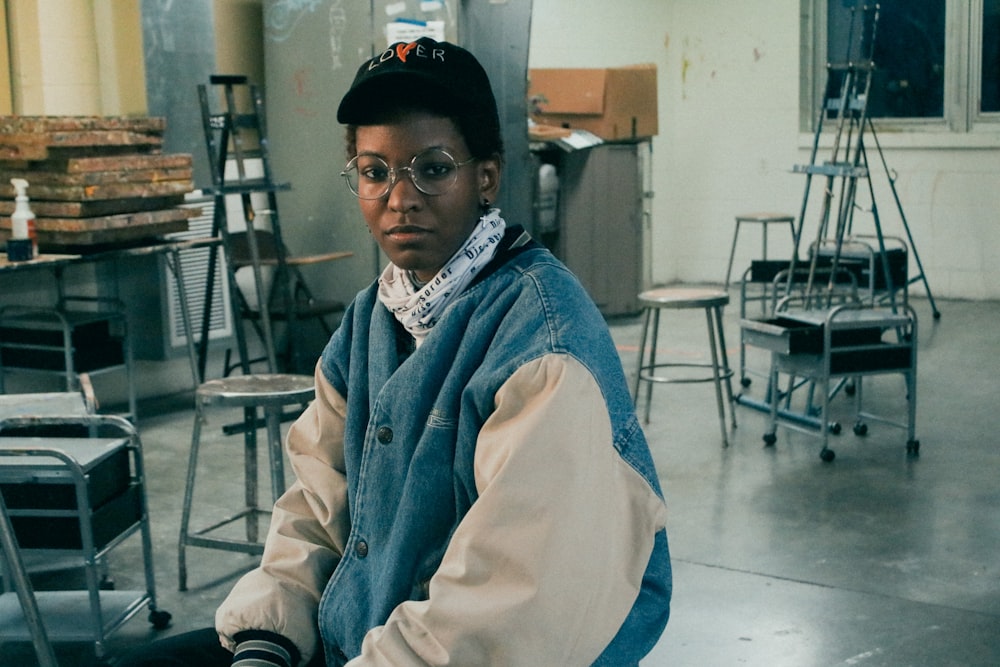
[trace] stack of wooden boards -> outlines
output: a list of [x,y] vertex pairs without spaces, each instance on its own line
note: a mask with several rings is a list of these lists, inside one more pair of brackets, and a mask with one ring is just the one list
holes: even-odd
[[40,249],[51,252],[84,246],[125,243],[188,230],[188,220],[198,215],[198,209],[182,208],[185,194],[193,190],[191,154],[162,154],[165,119],[153,117],[30,116],[0,116],[0,243],[9,238],[15,193],[9,179],[22,178],[29,182],[28,194],[35,217]]

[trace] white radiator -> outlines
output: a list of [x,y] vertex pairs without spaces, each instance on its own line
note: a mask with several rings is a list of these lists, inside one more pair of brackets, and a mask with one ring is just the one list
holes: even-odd
[[[180,251],[179,255],[185,295],[195,341],[200,337],[203,317],[209,266],[210,247]],[[209,340],[228,338],[233,335],[233,329],[225,259],[222,248],[218,247],[216,251],[215,278],[212,282],[211,309],[209,315]],[[167,322],[169,330],[169,344],[172,349],[187,345],[180,298],[173,273],[164,262],[163,267],[164,274],[163,279],[167,288]],[[188,231],[171,234],[169,238],[182,239],[206,238],[211,236],[214,211],[214,201],[212,197],[199,195],[188,197],[184,206],[190,208],[201,208],[201,214],[197,217],[190,219]]]

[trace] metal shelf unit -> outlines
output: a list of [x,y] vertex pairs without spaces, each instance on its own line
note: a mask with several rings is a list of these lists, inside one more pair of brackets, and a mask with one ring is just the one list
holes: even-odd
[[[147,606],[150,612],[149,620],[158,630],[167,626],[171,615],[157,608],[141,446],[136,430],[125,418],[115,416],[13,417],[0,421],[0,490],[2,494],[4,545],[16,545],[16,554],[4,550],[5,562],[16,575],[25,555],[75,563],[84,570],[87,589],[33,592],[38,618],[24,612],[25,578],[14,576],[15,590],[0,593],[0,641],[27,641],[40,634],[34,623],[45,624],[41,634],[51,641],[93,641],[96,657],[104,658],[106,637]],[[145,590],[128,591],[107,590],[103,577],[104,557],[135,534],[141,538],[144,564]]]
[[5,393],[5,376],[9,373],[32,373],[63,377],[67,392],[80,391],[82,373],[93,376],[109,372],[125,372],[128,393],[128,417],[134,420],[137,415],[132,352],[124,306],[119,300],[91,297],[62,297],[55,306],[45,308],[15,305],[0,308],[0,393]]

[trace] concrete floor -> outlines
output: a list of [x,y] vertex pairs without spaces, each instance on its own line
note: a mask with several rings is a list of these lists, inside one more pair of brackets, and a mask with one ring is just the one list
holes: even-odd
[[[711,385],[656,386],[648,435],[666,492],[675,586],[671,619],[663,637],[642,666],[966,666],[1000,665],[1000,422],[996,394],[1000,365],[1000,303],[938,301],[942,319],[934,320],[928,301],[916,300],[920,326],[917,436],[921,443],[919,459],[906,456],[904,430],[873,422],[866,438],[853,435],[846,396],[835,399],[836,418],[845,420],[843,433],[831,440],[838,457],[831,463],[820,462],[817,438],[779,428],[776,446],[764,448],[761,437],[767,428],[766,415],[746,407],[737,407],[738,426],[727,449],[722,447]],[[191,549],[188,593],[177,593],[176,544],[186,458],[192,424],[191,395],[146,402],[140,409],[160,607],[174,614],[171,627],[157,634],[141,613],[109,638],[111,660],[122,648],[153,638],[211,624],[214,608],[238,576],[253,564],[250,556]],[[204,481],[197,500],[202,513],[241,495],[240,479],[233,472],[240,440],[222,437],[218,427],[237,417],[217,412],[206,430]],[[702,311],[667,312],[660,344],[661,351],[693,360],[707,351]],[[904,393],[900,376],[878,376],[864,381],[870,407],[901,419]],[[118,589],[142,587],[140,549],[128,542],[112,554],[110,564]],[[627,371],[634,373],[639,329],[638,317],[611,322]],[[35,665],[30,644],[0,644],[0,665]],[[739,331],[735,302],[726,310],[725,325],[731,363],[737,364]],[[59,645],[60,665],[89,665],[90,645]],[[38,586],[63,586],[65,576],[40,578]],[[764,381],[755,379],[746,394],[760,397]],[[751,349],[750,367],[762,363]]]

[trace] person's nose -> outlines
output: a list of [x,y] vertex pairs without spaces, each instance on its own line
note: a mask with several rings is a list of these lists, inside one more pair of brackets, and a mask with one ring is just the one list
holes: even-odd
[[389,208],[398,211],[406,211],[411,210],[419,206],[422,200],[422,194],[416,187],[410,175],[409,168],[401,168],[394,171],[395,179],[391,182],[389,191],[387,195]]

